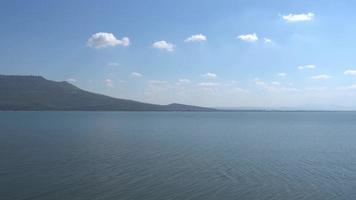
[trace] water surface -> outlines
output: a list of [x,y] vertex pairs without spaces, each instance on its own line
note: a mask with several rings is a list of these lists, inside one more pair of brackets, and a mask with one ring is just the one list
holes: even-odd
[[0,112],[0,199],[5,200],[61,200],[65,199],[86,200],[126,200],[211,200],[237,199],[242,200],[262,200],[266,199],[281,200],[306,199],[310,200],[351,199],[356,198],[356,112],[220,112],[207,113],[181,112]]

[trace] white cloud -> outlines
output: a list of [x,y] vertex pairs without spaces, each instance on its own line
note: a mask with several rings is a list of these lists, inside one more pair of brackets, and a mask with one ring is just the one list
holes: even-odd
[[136,72],[132,72],[130,76],[132,78],[141,78],[143,75],[140,73]]
[[78,81],[76,79],[72,78],[68,78],[66,81],[70,83],[76,83]]
[[282,77],[286,77],[287,75],[288,74],[281,72],[283,73],[278,73],[277,76]]
[[258,36],[254,33],[250,34],[242,35],[237,36],[237,38],[243,41],[250,42],[254,42],[258,40]]
[[321,75],[317,75],[310,77],[310,78],[314,80],[326,80],[331,78],[331,76],[324,74],[319,74]]
[[178,84],[188,84],[192,82],[188,79],[183,78],[178,80]]
[[127,37],[123,37],[121,40],[116,38],[112,33],[100,32],[94,34],[88,39],[87,44],[90,47],[100,49],[100,48],[113,47],[119,45],[125,46],[129,46],[130,42],[129,38]]
[[197,35],[193,35],[191,36],[186,39],[185,38],[185,42],[199,42],[206,41],[207,39],[207,37],[205,35],[201,34],[195,34]]
[[110,79],[106,79],[105,82],[106,86],[111,87],[112,89],[113,85],[113,81]]
[[280,85],[280,82],[274,81],[271,83],[274,85]]
[[171,52],[174,51],[175,45],[171,43],[167,42],[163,40],[159,41],[158,41],[154,43],[153,43],[152,47],[158,49],[166,50]]
[[346,75],[356,76],[356,70],[347,70],[343,73]]
[[264,42],[264,43],[268,44],[272,44],[273,42],[271,39],[267,38],[263,38]]
[[315,69],[316,67],[316,66],[311,64],[309,65],[304,65],[298,66],[299,71],[300,70],[309,69]]
[[213,73],[209,72],[207,73],[202,75],[203,78],[204,76],[204,78],[212,80],[217,78],[217,75]]
[[308,13],[297,14],[293,14],[283,15],[282,17],[285,21],[290,22],[295,22],[310,21],[314,18],[315,14],[310,12]]

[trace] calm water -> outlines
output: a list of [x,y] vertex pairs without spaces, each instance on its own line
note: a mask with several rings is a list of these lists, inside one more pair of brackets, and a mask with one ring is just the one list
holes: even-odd
[[137,200],[226,200],[263,200],[267,199],[280,200],[306,199],[310,200],[349,199],[356,199],[356,112],[248,112],[226,113],[124,112],[0,112],[0,200],[7,200],[97,200],[120,200],[124,199]]

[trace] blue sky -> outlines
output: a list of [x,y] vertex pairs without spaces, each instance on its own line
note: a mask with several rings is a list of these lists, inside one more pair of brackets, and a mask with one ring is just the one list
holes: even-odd
[[356,109],[356,36],[356,27],[352,23],[356,18],[354,11],[356,4],[349,1],[310,1],[306,0],[290,1],[250,1],[226,0],[218,1],[186,0],[176,1],[171,0],[139,1],[135,0],[125,1],[112,0],[102,1],[67,1],[41,0],[31,1],[1,0],[0,5],[0,23],[1,27],[0,48],[0,74],[26,74],[40,75],[53,80],[66,80],[84,89],[117,97],[162,104],[174,102],[207,106],[230,107],[286,107]]

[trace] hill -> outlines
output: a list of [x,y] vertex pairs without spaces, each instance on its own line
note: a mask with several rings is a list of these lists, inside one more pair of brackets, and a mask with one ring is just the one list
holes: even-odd
[[145,103],[131,100],[115,98],[90,92],[81,89],[65,81],[59,82],[48,80],[40,76],[18,76],[0,75],[0,110],[25,110],[23,111],[37,110],[78,111],[212,111],[215,109],[179,104],[160,105]]

